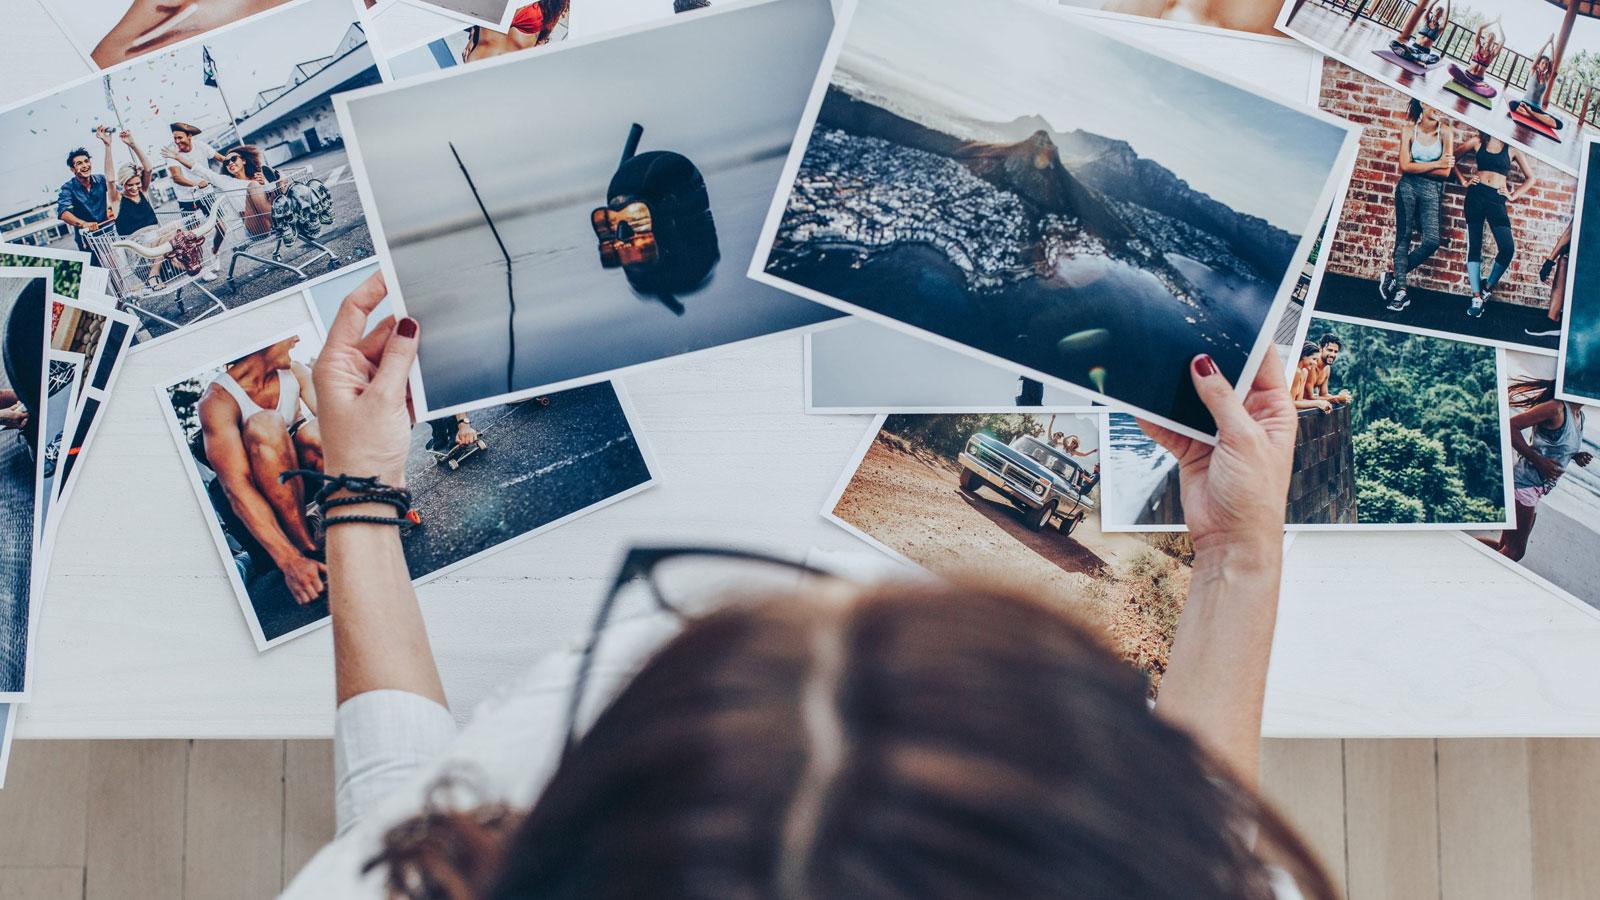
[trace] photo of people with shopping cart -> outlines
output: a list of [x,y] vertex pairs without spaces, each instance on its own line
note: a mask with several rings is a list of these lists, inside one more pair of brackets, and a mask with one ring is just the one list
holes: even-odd
[[300,289],[372,254],[372,244],[332,104],[333,94],[380,82],[379,70],[354,10],[344,0],[309,0],[209,34],[203,43],[188,43],[94,75],[50,97],[0,112],[0,140],[13,164],[0,188],[0,220],[21,219],[23,228],[6,232],[6,241],[86,251],[108,272],[111,291],[121,308],[140,319],[136,346],[219,319],[238,309]]

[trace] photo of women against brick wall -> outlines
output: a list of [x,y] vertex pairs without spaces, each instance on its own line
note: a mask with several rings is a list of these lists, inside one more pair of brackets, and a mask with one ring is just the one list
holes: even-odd
[[1319,102],[1322,108],[1365,126],[1355,170],[1327,246],[1327,272],[1314,302],[1314,309],[1403,330],[1544,353],[1554,353],[1559,341],[1560,307],[1566,283],[1556,270],[1569,242],[1577,180],[1509,144],[1482,133],[1437,109],[1331,60],[1325,64]]

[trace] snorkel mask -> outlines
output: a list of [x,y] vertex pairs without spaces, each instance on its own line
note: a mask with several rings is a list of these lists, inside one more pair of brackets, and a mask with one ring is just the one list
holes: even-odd
[[619,165],[607,189],[608,204],[591,212],[591,224],[597,239],[601,265],[608,269],[621,268],[636,291],[665,297],[695,288],[707,279],[721,258],[707,189],[701,172],[685,155],[667,151],[636,152],[644,129],[639,124],[633,124]]

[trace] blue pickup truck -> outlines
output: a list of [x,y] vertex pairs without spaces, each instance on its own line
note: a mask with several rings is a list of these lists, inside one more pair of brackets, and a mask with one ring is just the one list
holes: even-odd
[[1024,524],[1036,532],[1053,524],[1062,535],[1070,534],[1095,506],[1090,496],[1099,479],[1098,473],[1088,471],[1062,451],[1033,436],[1019,436],[1008,445],[991,435],[981,432],[970,437],[959,457],[962,468],[960,482],[962,490],[972,493],[986,485],[1003,496],[1022,512]]

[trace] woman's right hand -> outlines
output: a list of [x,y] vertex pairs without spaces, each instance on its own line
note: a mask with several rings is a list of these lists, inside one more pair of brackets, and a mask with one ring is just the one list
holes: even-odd
[[404,486],[406,460],[409,453],[412,416],[408,406],[408,378],[417,353],[418,327],[415,320],[386,318],[369,332],[366,328],[369,315],[387,295],[382,273],[375,272],[343,300],[313,369],[326,470],[330,474],[378,478],[383,484]]
[[1555,481],[1564,475],[1565,471],[1564,466],[1555,460],[1537,453],[1533,453],[1528,456],[1531,466],[1548,482]]
[[1191,362],[1191,375],[1200,398],[1217,423],[1218,440],[1215,446],[1142,421],[1145,432],[1175,456],[1179,465],[1182,504],[1199,565],[1202,555],[1220,562],[1242,552],[1244,560],[1270,553],[1273,563],[1281,556],[1283,527],[1298,421],[1297,413],[1284,381],[1282,366],[1275,350],[1269,349],[1244,400],[1240,400],[1209,356],[1198,356]]

